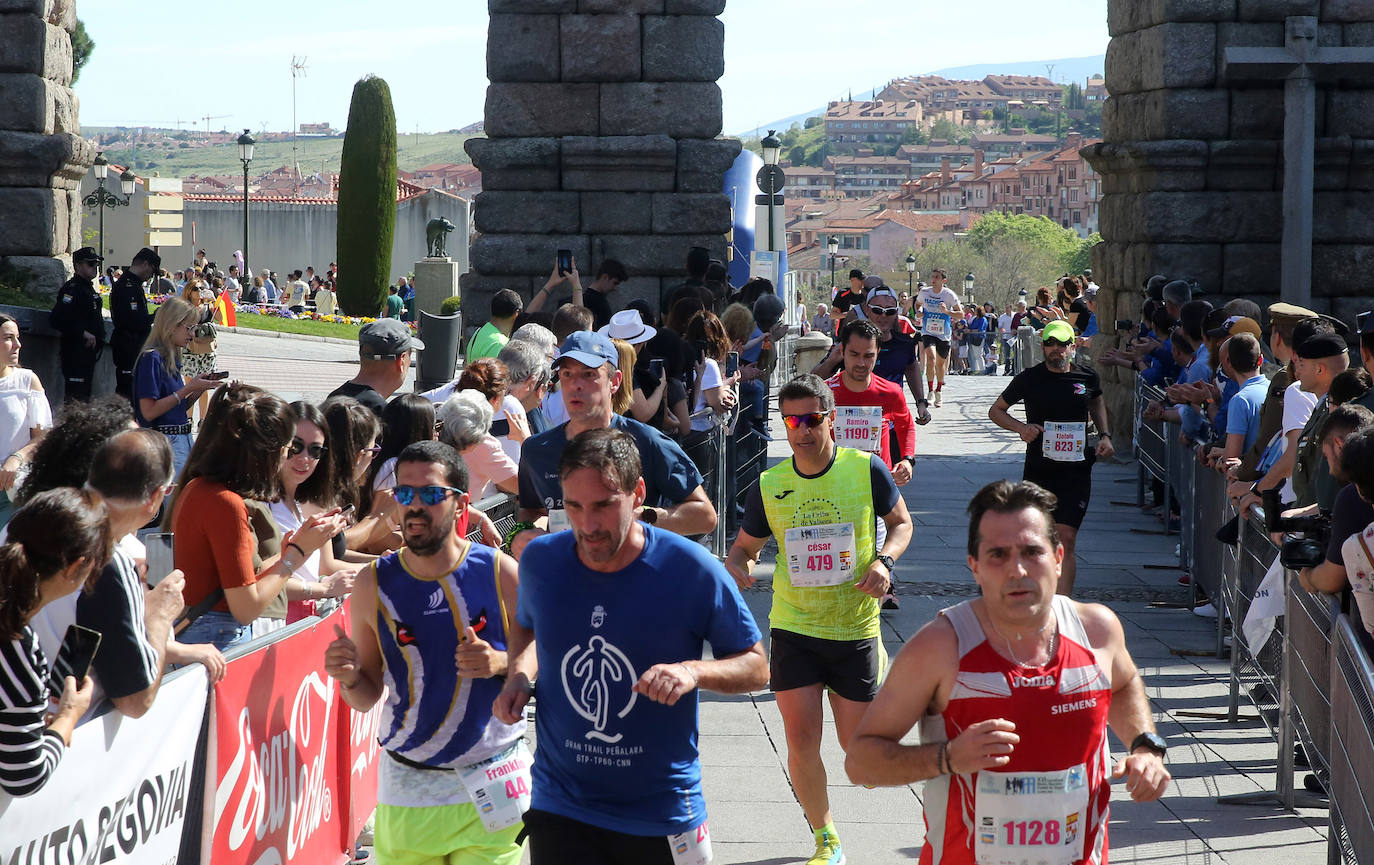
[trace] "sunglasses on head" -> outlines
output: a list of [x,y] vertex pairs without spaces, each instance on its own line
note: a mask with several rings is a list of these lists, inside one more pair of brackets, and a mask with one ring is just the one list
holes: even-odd
[[786,427],[792,431],[803,427],[813,428],[823,424],[829,417],[829,412],[814,412],[796,415],[782,415]]
[[432,485],[423,487],[403,486],[397,486],[392,489],[392,495],[400,506],[408,506],[413,503],[417,495],[422,503],[430,506],[438,504],[446,499],[450,493],[461,495],[464,491],[453,487]]
[[1052,338],[1043,339],[1043,345],[1057,347],[1066,347],[1070,345],[1072,341],[1063,341]]
[[288,447],[288,457],[293,458],[305,452],[311,460],[320,460],[326,450],[326,445],[318,443],[314,443],[308,446],[299,438],[294,438]]

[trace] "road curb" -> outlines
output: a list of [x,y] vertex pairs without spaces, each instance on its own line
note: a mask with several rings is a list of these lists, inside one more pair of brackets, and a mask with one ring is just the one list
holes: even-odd
[[239,333],[247,335],[274,338],[280,338],[354,346],[358,345],[356,339],[346,339],[308,334],[301,334],[234,326],[225,326],[216,324],[217,330],[232,333]]

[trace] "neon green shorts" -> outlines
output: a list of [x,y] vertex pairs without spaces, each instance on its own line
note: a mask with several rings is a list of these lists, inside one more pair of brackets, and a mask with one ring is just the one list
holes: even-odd
[[515,841],[523,825],[519,823],[493,834],[485,829],[472,802],[462,804],[428,807],[404,807],[379,804],[376,811],[375,846],[377,865],[519,865],[523,849]]

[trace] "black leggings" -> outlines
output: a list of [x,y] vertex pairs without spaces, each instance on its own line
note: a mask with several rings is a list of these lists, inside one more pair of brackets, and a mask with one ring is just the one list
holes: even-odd
[[524,815],[524,824],[529,843],[531,865],[673,865],[673,856],[666,836],[636,836],[605,829],[545,811],[531,810]]

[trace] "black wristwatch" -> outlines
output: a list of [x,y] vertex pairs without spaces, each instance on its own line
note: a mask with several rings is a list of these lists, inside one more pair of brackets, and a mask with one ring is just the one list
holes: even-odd
[[889,572],[890,577],[895,571],[895,566],[896,562],[894,558],[885,554],[880,553],[875,556],[875,560],[883,564]]
[[914,469],[916,458],[915,454],[901,458],[908,463]]
[[1132,742],[1129,750],[1132,754],[1138,749],[1142,747],[1146,748],[1156,753],[1159,757],[1163,758],[1167,752],[1167,744],[1163,738],[1153,732],[1141,732]]

